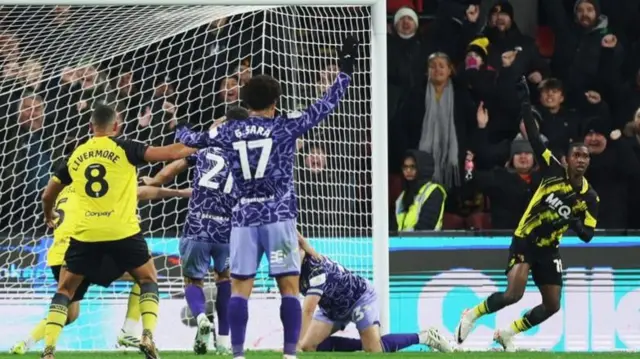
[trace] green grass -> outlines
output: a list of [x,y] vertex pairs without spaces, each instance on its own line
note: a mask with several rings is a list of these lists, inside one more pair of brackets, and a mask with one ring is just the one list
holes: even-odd
[[[495,358],[500,359],[562,359],[566,358],[609,359],[638,358],[638,353],[626,353],[622,352],[610,353],[566,353],[532,352],[507,353],[495,352],[474,352],[447,354],[423,352],[374,354],[356,353],[300,353],[297,358],[304,359],[357,358],[436,358],[440,357],[474,359],[476,358],[483,359]],[[131,352],[124,353],[120,352],[57,352],[56,359],[144,359],[141,355]],[[217,356],[210,354],[203,356],[197,356],[190,352],[161,352],[161,359],[208,358],[232,358],[223,356]],[[281,359],[283,354],[275,352],[250,352],[246,354],[246,359]],[[20,358],[9,354],[0,354],[0,359],[15,359]],[[37,353],[28,353],[25,358],[35,358]]]

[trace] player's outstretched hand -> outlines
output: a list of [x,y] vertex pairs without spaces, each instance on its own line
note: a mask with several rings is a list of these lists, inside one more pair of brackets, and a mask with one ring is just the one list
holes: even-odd
[[343,41],[342,47],[338,54],[339,58],[339,65],[341,72],[351,75],[353,72],[354,64],[357,58],[358,46],[358,40],[352,35],[348,35]]
[[57,220],[59,216],[57,212],[53,211],[50,213],[45,213],[45,223],[47,226],[48,227],[52,229],[55,229],[57,225]]

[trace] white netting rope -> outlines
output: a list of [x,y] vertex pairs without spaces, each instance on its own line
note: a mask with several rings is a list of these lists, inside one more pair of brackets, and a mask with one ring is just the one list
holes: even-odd
[[[39,196],[49,177],[51,166],[88,134],[88,122],[92,105],[96,100],[113,104],[119,112],[124,136],[157,145],[174,142],[173,128],[179,120],[189,121],[204,130],[230,106],[238,104],[239,88],[253,73],[268,73],[281,80],[284,94],[280,107],[283,112],[301,110],[315,101],[332,82],[336,71],[336,51],[346,34],[354,34],[362,41],[361,53],[352,87],[337,111],[302,141],[296,175],[300,204],[299,228],[311,238],[320,238],[319,250],[367,276],[372,276],[369,140],[369,129],[371,125],[369,57],[370,9],[365,7],[163,6],[82,6],[78,7],[44,6],[0,7],[0,59],[3,71],[0,86],[0,105],[3,121],[0,125],[0,234],[0,298],[44,298],[52,291],[51,280],[43,281],[45,252],[48,244],[42,223]],[[152,204],[140,203],[140,215],[159,270],[161,291],[171,294],[181,293],[182,282],[177,253],[177,238],[186,210],[186,201],[170,199]],[[111,289],[91,292],[100,298],[123,297],[126,287],[116,286]],[[275,285],[259,274],[258,291],[270,291]],[[155,165],[140,169],[139,176],[154,174],[163,166]],[[177,178],[175,186],[188,187],[188,174]]]

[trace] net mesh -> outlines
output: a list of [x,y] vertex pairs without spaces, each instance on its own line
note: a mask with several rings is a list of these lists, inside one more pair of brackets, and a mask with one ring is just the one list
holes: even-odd
[[[371,116],[369,90],[370,7],[162,6],[4,6],[0,8],[0,61],[3,65],[0,86],[0,229],[0,314],[6,312],[12,332],[0,341],[2,350],[44,314],[44,307],[32,305],[30,320],[25,320],[25,311],[12,315],[15,304],[45,304],[56,286],[45,264],[46,252],[52,241],[43,224],[39,198],[54,164],[89,135],[90,110],[97,101],[111,104],[117,108],[123,136],[155,145],[172,144],[177,121],[187,121],[204,131],[238,101],[239,88],[254,74],[267,73],[279,79],[285,91],[278,109],[283,112],[300,111],[314,102],[328,88],[337,72],[336,53],[345,35],[354,34],[362,43],[352,86],[337,111],[300,141],[295,177],[300,206],[299,229],[311,239],[320,251],[370,279],[372,271],[369,132]],[[186,212],[187,200],[170,199],[139,205],[140,216],[159,272],[162,297],[180,297],[183,288],[178,256],[178,238]],[[62,347],[77,349],[107,349],[114,345],[104,333],[104,321],[121,321],[105,314],[108,306],[123,306],[130,284],[119,282],[106,289],[92,288],[83,316],[100,315],[103,321],[88,320],[78,325],[86,339],[63,342]],[[256,292],[274,292],[276,283],[266,277],[266,266],[257,276]],[[188,188],[190,175],[185,172],[170,187]],[[139,176],[154,175],[162,164],[140,168]],[[180,318],[180,312],[161,314]]]

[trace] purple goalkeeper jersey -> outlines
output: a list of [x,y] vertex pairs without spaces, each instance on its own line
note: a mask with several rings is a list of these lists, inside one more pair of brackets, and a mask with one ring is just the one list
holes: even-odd
[[192,184],[192,195],[189,202],[188,212],[184,228],[183,237],[198,241],[213,243],[228,244],[230,235],[232,210],[237,202],[233,192],[233,180],[228,165],[227,154],[220,148],[208,147],[186,158],[190,166],[195,166]]
[[340,321],[349,320],[353,308],[361,297],[367,292],[374,291],[367,280],[351,272],[336,262],[324,257],[320,261],[309,256],[305,256],[301,265],[300,284],[300,292],[304,295],[317,295],[321,297],[318,306],[326,317],[334,321]]
[[304,134],[330,114],[344,95],[350,81],[349,75],[340,72],[335,82],[321,99],[297,116],[279,116],[274,118],[251,117],[240,120],[231,120],[215,128],[208,133],[197,133],[184,128],[179,129],[177,134],[178,140],[189,147],[202,148],[211,146],[224,148],[230,155],[231,167],[239,201],[233,212],[232,225],[238,227],[248,227],[264,225],[297,218],[297,201],[294,191],[293,170],[297,138]]

